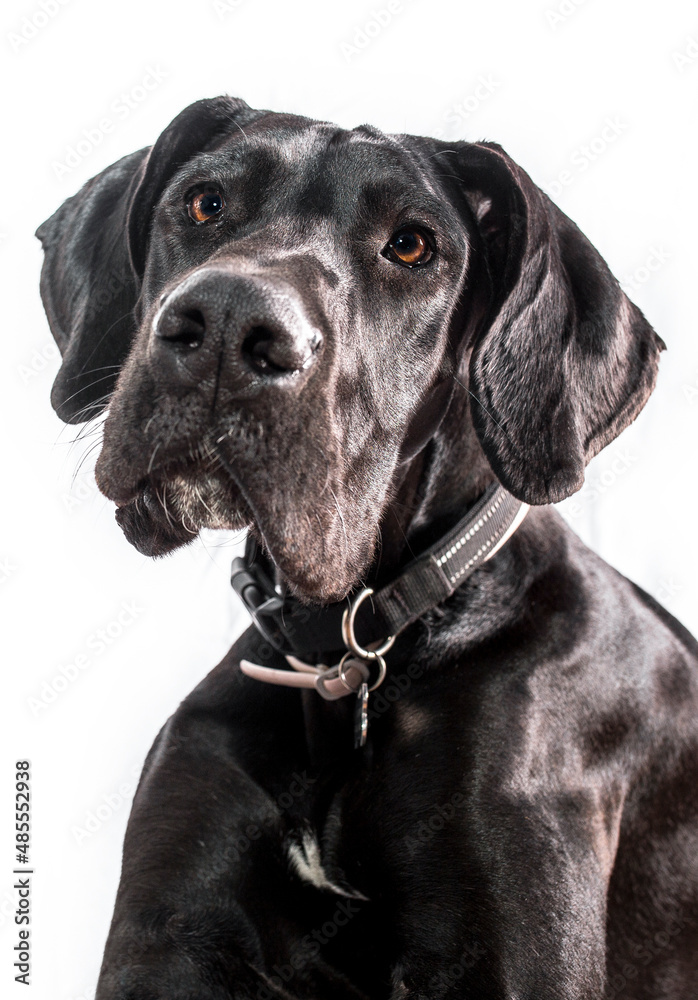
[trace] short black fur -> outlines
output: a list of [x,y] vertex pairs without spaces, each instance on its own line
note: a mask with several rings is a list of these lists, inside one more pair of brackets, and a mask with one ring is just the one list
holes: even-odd
[[[395,136],[252,109],[239,100],[220,98],[191,105],[168,127],[153,148],[126,157],[91,181],[38,230],[46,251],[41,294],[64,361],[52,397],[60,416],[74,422],[110,406],[96,475],[131,543],[157,556],[191,540],[201,527],[249,527],[274,561],[279,585],[306,602],[326,604],[389,576],[448,529],[495,478],[533,508],[513,538],[448,600],[402,634],[388,656],[388,681],[372,696],[368,744],[352,751],[352,705],[258,683],[240,673],[241,658],[283,666],[250,629],[164,726],[146,763],[129,822],[120,888],[98,988],[97,1000],[212,1000],[284,998],[575,1000],[687,1000],[698,994],[698,648],[687,632],[650,598],[591,553],[547,505],[580,489],[586,463],[638,415],[654,387],[661,342],[588,241],[498,145]],[[434,243],[433,260],[405,269],[382,253],[393,232],[418,225]],[[226,210],[207,223],[195,225],[186,206],[204,183],[222,191]]]

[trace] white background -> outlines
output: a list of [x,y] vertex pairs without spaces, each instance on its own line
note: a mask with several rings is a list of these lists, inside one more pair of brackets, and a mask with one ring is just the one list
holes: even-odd
[[[452,0],[394,0],[388,17],[385,0],[351,4],[273,0],[202,2],[127,0],[113,3],[6,2],[2,14],[3,175],[0,252],[3,363],[0,369],[3,447],[0,533],[3,707],[0,771],[0,985],[1,995],[63,1000],[92,998],[117,883],[120,848],[136,773],[160,725],[198,680],[219,660],[245,622],[227,583],[234,540],[216,534],[160,562],[149,562],[127,545],[92,481],[93,451],[74,474],[96,438],[75,441],[77,429],[63,427],[49,407],[49,387],[59,364],[37,293],[41,253],[32,231],[88,178],[125,153],[152,143],[170,119],[192,100],[228,92],[258,106],[333,120],[348,128],[367,121],[385,130],[499,141],[585,231],[668,344],[655,395],[635,425],[590,466],[584,491],[564,505],[565,515],[585,540],[697,632],[695,499],[698,410],[698,339],[696,335],[696,137],[698,78],[698,13],[688,0],[638,4],[628,0],[504,0],[475,4]],[[30,757],[33,771],[33,992],[12,982],[13,917],[11,784],[15,758]],[[82,654],[89,663],[49,704],[52,682]],[[116,625],[123,603],[137,605],[130,624]],[[99,629],[111,632],[108,647],[99,652]]]

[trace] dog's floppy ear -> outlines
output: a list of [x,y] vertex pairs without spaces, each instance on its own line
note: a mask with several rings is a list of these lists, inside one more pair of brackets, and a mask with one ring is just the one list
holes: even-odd
[[52,403],[59,416],[68,423],[82,422],[106,407],[120,368],[130,348],[136,326],[134,311],[140,292],[153,209],[171,177],[190,157],[210,147],[216,139],[255,113],[243,101],[222,97],[193,103],[168,126],[153,147],[126,156],[86,183],[78,193],[66,201],[36,232],[46,252],[41,277],[41,294],[51,330],[64,359],[52,390]]
[[456,174],[479,232],[492,286],[490,311],[473,344],[469,370],[472,419],[482,447],[497,477],[517,498],[532,504],[556,503],[582,487],[586,463],[625,428],[640,412],[655,385],[659,354],[664,346],[638,308],[628,300],[596,249],[499,146],[489,143],[458,143],[442,154]]
[[142,150],[120,160],[86,183],[78,193],[67,200],[37,231],[45,253],[41,277],[41,295],[51,330],[63,357],[63,362],[53,386],[51,398],[55,410],[65,422],[74,423],[86,420],[104,407],[131,342],[134,327],[133,310],[140,286],[131,266],[125,236],[126,220],[134,179],[147,156],[147,150]]

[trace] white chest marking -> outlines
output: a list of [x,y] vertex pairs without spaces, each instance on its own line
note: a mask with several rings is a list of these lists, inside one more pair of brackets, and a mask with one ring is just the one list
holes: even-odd
[[314,834],[308,831],[304,831],[301,844],[291,843],[288,849],[290,859],[300,878],[322,890],[328,890],[345,897],[366,900],[368,898],[357,890],[345,889],[332,882],[328,877],[323,867],[321,858],[319,845]]

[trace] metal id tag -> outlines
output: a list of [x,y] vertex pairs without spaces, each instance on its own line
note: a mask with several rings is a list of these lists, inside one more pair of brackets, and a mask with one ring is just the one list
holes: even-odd
[[355,749],[363,747],[366,743],[368,727],[368,709],[369,691],[367,682],[363,682],[360,686],[357,692],[357,699],[355,708],[354,729],[354,745]]

